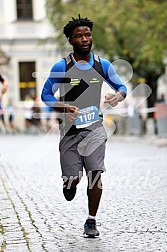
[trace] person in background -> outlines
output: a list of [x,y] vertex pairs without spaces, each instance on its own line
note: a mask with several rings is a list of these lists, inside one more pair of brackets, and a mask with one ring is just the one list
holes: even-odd
[[50,107],[46,106],[45,106],[43,110],[45,115],[45,130],[48,132],[51,128],[51,113],[52,109]]
[[33,111],[32,109],[34,102],[30,95],[26,95],[25,97],[24,106],[24,113],[25,123],[25,127],[26,133],[30,133],[31,132],[31,128],[33,119]]
[[3,126],[5,132],[7,132],[7,127],[5,121],[3,109],[2,100],[3,95],[7,92],[8,86],[7,78],[6,80],[0,73],[0,84],[1,82],[0,89],[0,121],[2,122],[2,126]]
[[35,97],[34,103],[32,108],[33,116],[32,122],[33,126],[35,126],[36,129],[38,133],[43,132],[44,130],[42,123],[41,116],[41,110],[40,103],[40,99],[36,98]]
[[163,103],[161,104],[165,103],[165,94],[162,93],[160,97],[156,99],[154,106],[155,107],[155,111],[153,113],[154,127],[154,134],[157,135],[158,135],[158,130],[157,115],[157,105]]
[[8,113],[8,117],[9,129],[11,133],[16,133],[16,127],[14,121],[14,110],[15,110],[12,99],[10,98],[9,98],[7,106]]

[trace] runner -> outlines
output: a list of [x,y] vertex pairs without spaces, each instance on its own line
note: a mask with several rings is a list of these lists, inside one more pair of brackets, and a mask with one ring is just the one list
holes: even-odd
[[7,80],[3,78],[1,74],[0,75],[0,81],[2,85],[0,87],[0,121],[1,121],[4,128],[5,132],[7,132],[7,127],[6,125],[4,116],[3,111],[2,100],[2,96],[6,93],[8,86]]
[[[107,60],[97,56],[91,52],[92,42],[92,33],[93,23],[86,18],[82,18],[80,16],[76,19],[72,18],[72,20],[68,22],[64,28],[64,33],[73,49],[73,52],[55,64],[52,68],[49,76],[44,85],[41,97],[44,103],[49,106],[60,112],[60,141],[59,148],[63,182],[63,193],[66,200],[70,201],[75,197],[77,186],[83,174],[83,166],[86,172],[88,180],[87,194],[88,198],[88,217],[84,226],[84,233],[90,237],[94,237],[99,236],[99,232],[96,227],[96,216],[101,197],[102,191],[101,173],[105,171],[104,163],[105,149],[105,145],[107,137],[103,125],[103,118],[100,112],[100,101],[102,84],[104,80],[111,86],[111,93],[106,94],[104,103],[107,103],[114,107],[121,101],[123,101],[126,96],[127,91],[125,86],[121,81],[114,69],[112,64]],[[60,95],[59,99],[55,98],[54,94],[59,89]]]

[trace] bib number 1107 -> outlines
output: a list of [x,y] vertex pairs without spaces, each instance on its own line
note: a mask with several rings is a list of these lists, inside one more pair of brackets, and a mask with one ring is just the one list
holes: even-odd
[[97,107],[95,106],[91,106],[86,108],[80,109],[80,113],[76,120],[75,119],[75,124],[77,128],[84,128],[90,126],[91,124],[96,122],[99,121],[99,111]]
[[92,113],[84,114],[83,116],[83,114],[79,116],[79,118],[81,122],[84,122],[87,123],[85,122],[90,121],[94,120],[95,116],[95,112],[90,112]]

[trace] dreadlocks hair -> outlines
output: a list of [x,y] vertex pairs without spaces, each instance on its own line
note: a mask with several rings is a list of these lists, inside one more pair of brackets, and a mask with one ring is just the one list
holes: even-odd
[[80,14],[79,14],[77,19],[76,19],[72,17],[72,21],[69,21],[66,25],[63,30],[64,33],[67,38],[71,38],[71,34],[75,27],[80,26],[88,26],[92,32],[93,26],[93,22],[87,19],[89,18],[85,17],[87,18],[81,18]]

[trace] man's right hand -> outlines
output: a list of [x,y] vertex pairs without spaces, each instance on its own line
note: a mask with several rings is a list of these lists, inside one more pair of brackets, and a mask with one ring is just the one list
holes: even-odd
[[65,111],[67,115],[67,119],[68,118],[70,122],[71,120],[71,122],[76,119],[79,113],[79,108],[75,106],[67,105],[66,104]]
[[67,104],[65,104],[59,101],[58,100],[55,104],[55,106],[56,110],[62,113],[65,113],[69,121],[71,122],[76,119],[79,113],[79,109],[78,107]]

